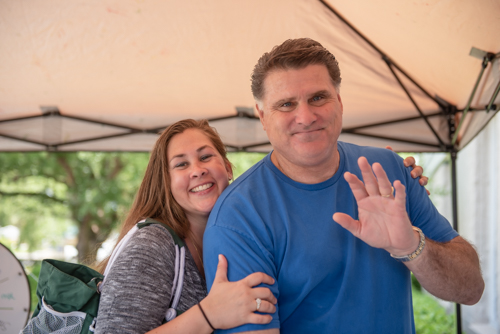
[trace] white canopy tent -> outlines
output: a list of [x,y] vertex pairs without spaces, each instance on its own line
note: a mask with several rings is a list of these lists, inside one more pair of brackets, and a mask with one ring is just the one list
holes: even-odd
[[[289,38],[310,37],[320,42],[334,54],[339,61],[343,79],[340,92],[344,107],[342,140],[364,145],[383,146],[390,145],[398,151],[427,152],[448,152],[452,154],[454,186],[456,153],[474,138],[500,108],[500,37],[500,2],[496,0],[431,0],[427,1],[369,0],[286,0],[264,1],[219,0],[215,1],[105,0],[66,1],[62,0],[0,1],[0,151],[149,151],[157,137],[157,133],[173,122],[185,118],[209,118],[231,151],[270,151],[270,146],[254,111],[254,103],[250,90],[250,74],[258,58],[265,52]],[[455,204],[454,224],[457,228]]]
[[[318,40],[336,56],[340,63],[343,80],[341,91],[345,111],[342,140],[378,146],[392,145],[398,151],[446,151],[463,147],[486,123],[500,106],[498,95],[489,114],[484,111],[494,96],[499,80],[499,62],[490,57],[456,144],[452,145],[450,135],[462,115],[480,72],[482,60],[468,55],[473,47],[493,53],[500,51],[500,4],[496,1],[448,1],[404,2],[387,0],[374,2],[361,0],[347,2],[310,0],[278,1],[141,1],[4,1],[0,5],[0,151],[26,151],[47,150],[70,151],[149,151],[155,141],[157,132],[169,124],[183,118],[207,118],[219,130],[230,150],[268,151],[267,138],[255,116],[249,85],[250,72],[260,55],[286,39],[306,36]],[[351,28],[341,17],[347,18]]]

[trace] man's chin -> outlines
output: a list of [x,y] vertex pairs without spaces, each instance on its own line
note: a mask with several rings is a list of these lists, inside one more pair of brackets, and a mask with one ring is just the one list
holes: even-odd
[[314,146],[308,146],[306,145],[299,148],[296,147],[294,150],[290,150],[288,154],[291,159],[288,159],[292,162],[295,162],[303,166],[313,166],[323,162],[329,158],[331,154],[327,152],[326,148],[322,147]]
[[291,148],[296,151],[298,155],[306,157],[310,157],[324,154],[328,149],[331,146],[323,140],[313,140],[309,141],[297,141],[291,145]]

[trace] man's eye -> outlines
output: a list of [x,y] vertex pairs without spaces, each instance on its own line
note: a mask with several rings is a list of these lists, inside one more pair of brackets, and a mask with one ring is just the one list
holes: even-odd
[[278,108],[277,109],[281,111],[292,111],[294,109],[295,105],[295,103],[293,102],[285,102],[281,104],[280,104]]
[[313,102],[321,100],[324,98],[321,96],[315,96],[311,99]]

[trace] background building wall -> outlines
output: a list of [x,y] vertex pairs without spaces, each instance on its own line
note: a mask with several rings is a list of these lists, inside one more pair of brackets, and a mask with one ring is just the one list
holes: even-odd
[[497,114],[484,130],[467,146],[459,152],[457,162],[459,233],[465,238],[474,244],[478,251],[486,285],[484,293],[479,303],[473,306],[462,306],[464,332],[485,334],[494,333],[500,333],[499,321],[500,317],[500,246],[500,176],[500,160],[499,156],[500,144],[500,118]]

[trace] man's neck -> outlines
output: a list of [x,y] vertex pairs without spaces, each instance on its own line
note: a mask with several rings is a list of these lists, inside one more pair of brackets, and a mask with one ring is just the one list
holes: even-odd
[[340,156],[338,150],[336,150],[332,158],[325,162],[316,166],[303,166],[295,164],[283,158],[274,152],[271,155],[271,160],[273,163],[281,172],[294,181],[306,184],[316,184],[327,180],[333,176],[337,171],[339,167]]

